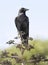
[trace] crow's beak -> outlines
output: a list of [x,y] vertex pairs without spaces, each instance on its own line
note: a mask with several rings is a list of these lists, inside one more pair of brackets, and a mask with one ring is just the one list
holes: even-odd
[[25,9],[25,11],[28,11],[30,9]]

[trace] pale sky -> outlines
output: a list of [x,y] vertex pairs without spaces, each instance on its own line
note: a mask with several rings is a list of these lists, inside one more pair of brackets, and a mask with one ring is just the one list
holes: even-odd
[[18,32],[17,34],[17,30],[15,26],[14,20],[15,18],[18,14],[18,10],[22,7],[28,8],[29,10],[30,11],[26,12],[26,14],[29,18],[30,27],[29,28],[29,35],[34,38],[44,39],[48,39],[48,0],[0,0],[0,49],[2,49],[7,47],[10,45],[6,45],[6,42],[11,39],[13,39],[16,35],[17,37]]

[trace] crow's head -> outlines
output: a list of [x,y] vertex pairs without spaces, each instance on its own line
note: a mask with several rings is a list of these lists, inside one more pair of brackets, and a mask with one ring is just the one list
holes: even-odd
[[30,9],[22,8],[19,10],[19,13],[24,13]]

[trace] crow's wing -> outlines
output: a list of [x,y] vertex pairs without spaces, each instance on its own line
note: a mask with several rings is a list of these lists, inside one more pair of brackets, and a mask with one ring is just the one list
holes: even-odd
[[28,36],[29,34],[29,20],[27,16],[23,22],[21,28],[23,26],[24,31]]
[[18,31],[22,31],[26,33],[28,37],[29,33],[29,20],[27,16],[22,15],[20,16],[15,18],[15,24],[17,28]]
[[29,36],[29,20],[28,17],[26,22],[27,24],[26,31],[27,29],[27,33]]
[[17,17],[15,19],[15,26],[16,26],[18,31],[20,31],[20,27],[21,25]]

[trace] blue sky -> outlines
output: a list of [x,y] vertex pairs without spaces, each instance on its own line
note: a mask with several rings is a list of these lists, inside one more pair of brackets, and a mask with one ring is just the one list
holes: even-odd
[[44,39],[48,39],[48,0],[0,0],[0,49],[2,49],[7,47],[10,45],[6,45],[6,42],[11,39],[13,39],[16,35],[17,37],[18,32],[17,34],[17,30],[15,26],[14,21],[15,18],[18,14],[18,10],[22,7],[28,8],[29,10],[30,11],[26,12],[26,14],[29,18],[29,25],[30,23],[29,32],[30,34],[29,35],[34,38]]

